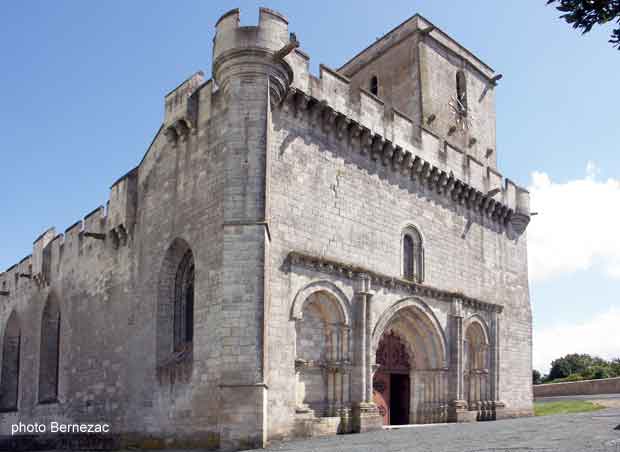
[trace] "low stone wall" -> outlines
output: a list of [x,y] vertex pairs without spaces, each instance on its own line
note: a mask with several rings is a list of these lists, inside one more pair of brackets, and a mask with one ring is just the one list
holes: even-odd
[[595,380],[589,380],[535,385],[533,388],[535,398],[544,397],[564,396],[573,395],[592,395],[601,394],[620,393],[620,377]]

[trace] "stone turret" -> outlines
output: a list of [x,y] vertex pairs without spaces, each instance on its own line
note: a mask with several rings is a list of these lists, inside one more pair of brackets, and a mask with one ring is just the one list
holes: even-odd
[[293,72],[290,66],[282,59],[298,44],[294,35],[289,35],[287,19],[279,13],[266,8],[260,8],[258,26],[239,26],[239,9],[232,10],[222,16],[217,23],[213,51],[213,77],[220,88],[228,92],[230,83],[235,80],[268,77],[272,102],[278,102],[282,99],[293,79]]
[[221,375],[221,399],[226,401],[219,413],[219,424],[235,426],[223,430],[220,438],[222,447],[237,447],[241,445],[260,447],[265,445],[266,402],[267,398],[266,351],[268,347],[265,327],[268,291],[265,285],[265,267],[270,251],[268,219],[267,183],[269,135],[269,120],[272,107],[283,99],[293,79],[293,71],[283,58],[298,45],[296,40],[289,37],[287,20],[279,13],[261,7],[258,26],[239,26],[239,11],[235,9],[227,13],[217,22],[214,43],[212,72],[217,89],[218,104],[221,108],[213,120],[212,140],[226,144],[221,156],[223,172],[222,212],[223,216],[222,275],[222,310],[242,313],[243,332],[239,330],[239,318],[224,315],[219,325],[223,331],[240,331],[237,335],[225,339],[231,346],[231,351],[219,368]]

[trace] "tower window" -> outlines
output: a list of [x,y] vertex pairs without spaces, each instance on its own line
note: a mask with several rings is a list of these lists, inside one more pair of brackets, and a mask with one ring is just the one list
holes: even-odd
[[378,96],[378,80],[377,76],[373,76],[370,81],[370,91],[373,95]]
[[403,250],[402,258],[403,264],[403,277],[410,280],[418,283],[422,283],[424,279],[424,249],[421,236],[416,228],[410,227],[404,233],[402,242]]
[[459,108],[463,114],[467,114],[468,107],[467,102],[467,87],[465,75],[463,71],[458,71],[456,74],[456,83],[457,99]]

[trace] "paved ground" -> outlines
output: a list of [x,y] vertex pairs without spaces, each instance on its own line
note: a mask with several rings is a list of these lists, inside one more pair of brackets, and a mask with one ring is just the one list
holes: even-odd
[[578,452],[589,451],[620,452],[620,430],[613,430],[620,422],[620,409],[606,409],[597,412],[516,419],[468,424],[450,424],[419,426],[394,430],[360,434],[347,435],[276,444],[270,447],[267,451],[296,452],[466,452],[524,452],[528,451],[545,452]]

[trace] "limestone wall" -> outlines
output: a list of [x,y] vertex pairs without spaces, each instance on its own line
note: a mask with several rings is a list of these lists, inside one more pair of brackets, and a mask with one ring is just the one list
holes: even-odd
[[[292,399],[294,372],[293,368],[295,327],[290,317],[291,304],[297,292],[313,281],[326,279],[325,274],[288,271],[285,262],[287,253],[295,250],[344,262],[396,277],[401,276],[401,232],[408,225],[415,225],[423,235],[426,260],[426,284],[502,305],[504,310],[500,317],[500,397],[507,405],[506,414],[531,414],[531,314],[528,291],[525,235],[514,239],[501,227],[460,205],[395,169],[392,160],[374,159],[360,151],[360,143],[312,121],[311,112],[289,110],[286,106],[273,112],[273,135],[270,143],[271,243],[271,284],[270,353],[272,357],[270,379],[270,432],[277,435],[286,431],[294,407],[280,401]],[[375,113],[381,104],[367,95],[368,102],[355,111],[350,102],[340,104],[369,127],[386,133],[396,122],[383,123]],[[374,298],[375,319],[406,294],[388,290],[378,292]],[[430,299],[428,303],[443,326],[447,326],[448,304]],[[328,281],[337,285],[353,304],[351,281],[329,277]],[[325,82],[340,85],[345,82],[323,71]],[[398,141],[398,133],[393,134],[394,141],[417,153],[411,142]],[[502,195],[509,199],[513,192],[506,188]]]
[[611,378],[595,380],[588,380],[571,382],[553,383],[537,385],[533,385],[533,393],[535,398],[544,397],[554,397],[559,396],[582,395],[613,394],[620,393],[620,377],[615,378]]
[[[0,324],[5,325],[9,315],[16,311],[21,327],[20,401],[17,411],[0,414],[0,430],[8,433],[13,422],[109,422],[114,434],[123,434],[124,440],[137,445],[163,445],[166,437],[170,443],[217,445],[219,440],[217,385],[220,377],[213,362],[219,358],[218,303],[221,259],[222,175],[217,140],[206,124],[217,119],[217,113],[211,111],[211,85],[193,78],[192,90],[187,91],[187,82],[179,87],[184,93],[171,92],[170,97],[178,94],[173,118],[168,106],[164,124],[170,124],[180,117],[187,117],[188,108],[193,108],[191,129],[174,144],[165,135],[163,126],[153,141],[140,166],[114,183],[106,207],[99,207],[59,235],[51,228],[34,242],[32,255],[0,275],[0,285],[5,293],[0,300]],[[196,267],[195,338],[193,363],[188,376],[179,376],[172,381],[160,372],[156,361],[157,307],[160,273],[166,252],[176,238],[191,245]],[[59,301],[61,315],[60,363],[58,400],[51,403],[39,404],[38,392],[41,321],[44,307],[50,296]]]

